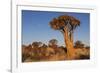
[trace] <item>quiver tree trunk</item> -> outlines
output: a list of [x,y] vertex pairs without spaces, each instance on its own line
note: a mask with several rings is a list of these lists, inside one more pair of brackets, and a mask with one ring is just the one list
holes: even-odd
[[66,47],[67,51],[67,59],[70,60],[74,59],[75,57],[75,53],[73,45],[73,35],[69,36],[68,34],[69,34],[66,26],[64,29],[64,30],[63,34]]

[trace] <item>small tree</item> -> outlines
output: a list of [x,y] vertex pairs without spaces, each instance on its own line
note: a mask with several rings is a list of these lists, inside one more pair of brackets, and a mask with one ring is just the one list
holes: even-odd
[[84,48],[84,44],[80,41],[76,41],[75,44],[75,46],[73,47],[78,48]]
[[57,45],[58,41],[55,39],[51,39],[49,42],[49,46],[54,48],[58,46]]
[[32,44],[32,48],[38,48],[42,46],[42,42],[33,42]]

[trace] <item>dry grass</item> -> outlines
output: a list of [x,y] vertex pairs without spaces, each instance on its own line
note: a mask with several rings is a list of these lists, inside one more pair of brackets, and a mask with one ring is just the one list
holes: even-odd
[[[65,47],[47,47],[49,46],[45,47],[42,47],[34,48],[29,45],[30,46],[22,46],[22,62],[32,62],[47,61],[58,61],[67,60],[67,52]],[[74,60],[78,60],[89,59],[90,55],[90,49],[88,48],[89,49],[85,48],[76,48],[75,51],[75,56]]]

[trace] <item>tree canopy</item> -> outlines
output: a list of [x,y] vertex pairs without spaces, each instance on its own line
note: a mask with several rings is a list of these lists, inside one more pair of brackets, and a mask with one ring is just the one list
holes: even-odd
[[51,20],[50,23],[51,28],[55,29],[56,30],[62,30],[65,31],[62,29],[65,29],[63,28],[67,26],[68,27],[68,31],[71,31],[75,29],[77,25],[78,27],[80,25],[80,21],[72,16],[64,15],[62,15],[56,18],[53,18],[52,22]]

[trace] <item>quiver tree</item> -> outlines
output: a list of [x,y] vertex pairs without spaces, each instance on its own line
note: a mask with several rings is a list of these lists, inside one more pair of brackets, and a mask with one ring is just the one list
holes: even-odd
[[74,59],[74,56],[75,52],[74,54],[73,41],[73,33],[76,27],[80,25],[80,21],[77,19],[71,16],[66,15],[62,15],[57,18],[55,18],[51,21],[50,22],[51,29],[52,27],[54,30],[58,30],[61,31],[62,35],[63,33],[64,38],[67,51],[67,59]]

